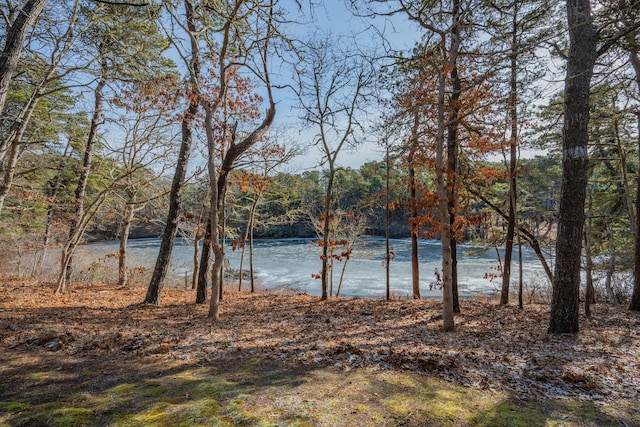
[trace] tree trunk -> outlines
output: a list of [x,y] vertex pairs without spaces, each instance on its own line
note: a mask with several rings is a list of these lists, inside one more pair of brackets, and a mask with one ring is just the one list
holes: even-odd
[[[449,101],[449,117],[447,123],[447,178],[449,218],[452,229],[456,218],[457,191],[456,187],[457,179],[458,135],[460,105],[461,83],[458,73],[457,62],[460,46],[460,0],[452,0],[452,11],[453,19],[451,32],[450,63],[451,70],[450,75],[452,86],[452,92]],[[453,309],[454,313],[460,313],[458,285],[457,262],[457,244],[455,236],[452,232],[450,237],[451,255],[451,269]]]
[[12,185],[16,166],[21,153],[20,145],[24,144],[23,138],[38,104],[43,95],[43,90],[44,82],[49,79],[55,70],[55,66],[51,66],[38,87],[34,89],[29,99],[15,121],[11,126],[8,133],[5,138],[0,141],[0,171],[2,174],[2,182],[0,182],[0,213],[4,206],[4,201],[10,190]]
[[[25,4],[21,11],[16,18],[10,25],[5,36],[4,48],[0,55],[0,121],[3,121],[2,113],[4,112],[4,107],[8,93],[11,80],[16,70],[17,66],[27,34],[46,5],[47,0],[29,0]],[[0,156],[0,161],[4,160]]]
[[219,193],[220,205],[219,214],[221,225],[220,247],[223,260],[222,266],[220,270],[219,300],[222,301],[225,281],[224,282],[225,277],[224,272],[225,267],[224,263],[226,238],[226,214],[225,210],[226,200],[226,184],[222,189],[220,195]]
[[206,100],[203,104],[205,111],[205,125],[208,153],[208,160],[207,164],[208,168],[210,193],[210,243],[209,241],[210,250],[214,256],[212,267],[212,286],[208,316],[216,321],[219,317],[219,307],[221,287],[221,277],[224,260],[224,253],[220,242],[219,225],[221,198],[222,195],[218,185],[218,173],[216,165],[216,156],[215,143],[216,139],[213,132],[212,122],[213,118],[213,108]]
[[[636,182],[635,216],[636,222],[635,228],[639,234],[635,237],[634,270],[634,286],[629,308],[629,310],[640,311],[640,174],[637,175]],[[630,55],[632,64],[634,68],[636,81],[639,94],[640,92],[640,57],[637,50],[633,50]],[[638,161],[640,165],[640,111],[637,114],[637,122],[638,132],[637,141]]]
[[191,147],[192,139],[192,119],[197,111],[198,107],[192,103],[188,108],[182,123],[182,139],[171,189],[169,197],[169,210],[164,231],[152,277],[150,281],[144,303],[159,305],[162,291],[169,264],[178,227],[182,201],[182,191],[186,174]]
[[17,144],[12,144],[10,148],[8,158],[5,158],[1,169],[3,173],[2,182],[0,182],[0,213],[4,206],[4,202],[9,192],[12,185],[13,179],[20,154],[20,150],[21,146]]
[[415,169],[413,159],[410,159],[409,163],[410,197],[414,205],[412,209],[411,216],[414,221],[413,226],[417,228],[411,231],[411,254],[412,276],[412,283],[413,299],[421,299],[420,289],[419,268],[419,257],[418,234],[417,226],[415,221],[418,217],[418,213],[415,206],[417,197],[415,174]]
[[210,272],[210,260],[211,220],[208,216],[205,228],[205,233],[202,250],[200,257],[199,270],[196,294],[196,304],[202,304],[206,302],[208,298],[207,296],[208,276]]
[[[182,194],[192,143],[193,121],[199,109],[199,97],[197,92],[191,92],[188,97],[190,103],[184,114],[181,126],[181,143],[169,197],[169,210],[163,235],[152,277],[150,281],[144,302],[159,305],[162,290],[170,261],[174,243],[177,232],[182,202]],[[198,38],[195,25],[195,14],[191,1],[185,0],[185,15],[190,36],[191,47],[190,76],[190,83],[197,88],[200,71],[200,57],[198,45]]]
[[390,167],[389,162],[389,147],[387,143],[386,149],[385,170],[385,248],[386,252],[385,261],[386,295],[386,300],[390,301],[390,267],[391,255],[389,237],[390,218],[389,203],[389,171]]
[[198,262],[200,236],[197,230],[194,238],[193,247],[193,258],[192,256],[193,264],[193,269],[191,281],[191,289],[194,290],[196,289],[197,281],[199,273],[199,260]]
[[329,245],[331,202],[334,176],[335,172],[332,161],[329,161],[329,175],[325,197],[324,210],[323,235],[322,262],[321,281],[322,279],[322,291],[321,300],[328,300],[328,279]]
[[441,230],[442,262],[443,312],[443,331],[454,331],[454,314],[452,284],[451,227],[449,215],[448,194],[445,178],[444,146],[445,140],[444,134],[445,128],[444,106],[445,98],[445,75],[440,72],[439,77],[438,106],[438,131],[436,139],[436,165],[438,201]]
[[118,286],[126,286],[129,280],[126,260],[127,254],[127,245],[130,228],[134,218],[134,208],[132,204],[127,204],[125,210],[121,227],[121,231],[119,249],[119,265]]
[[553,284],[549,333],[577,333],[579,329],[579,298],[582,232],[584,223],[584,209],[588,170],[588,158],[587,145],[589,137],[588,133],[590,84],[597,53],[597,36],[592,21],[590,4],[589,0],[568,0],[566,4],[570,39],[565,85],[563,139],[563,172],[558,222],[558,230],[556,244],[556,263]]
[[418,133],[419,119],[420,115],[418,111],[414,111],[414,125],[412,131],[412,145],[409,152],[408,165],[409,186],[411,205],[411,217],[413,221],[413,229],[411,233],[411,254],[412,276],[412,283],[413,299],[421,299],[420,289],[419,270],[419,262],[418,231],[417,220],[418,216],[417,199],[417,184],[415,176],[415,151],[419,142]]
[[200,272],[200,265],[198,260],[199,256],[199,241],[201,240],[204,233],[202,233],[200,228],[203,221],[206,210],[205,204],[203,203],[199,218],[198,219],[198,224],[195,235],[194,239],[194,243],[193,260],[194,268],[192,276],[192,280],[191,289],[194,290],[196,289]]
[[245,233],[243,239],[239,267],[239,280],[238,289],[239,293],[242,289],[243,275],[243,268],[245,253],[246,246],[249,236],[249,229],[251,222],[249,216],[245,230]]
[[586,268],[586,278],[585,301],[585,315],[590,318],[591,316],[591,311],[590,306],[594,297],[593,276],[592,278],[593,266],[593,261],[591,255],[591,244],[592,222],[592,192],[589,190],[588,201],[587,227],[584,233]]
[[585,235],[585,244],[586,266],[585,270],[586,278],[585,301],[584,305],[586,317],[591,318],[591,304],[594,297],[593,274],[593,261],[591,255],[591,244],[589,236],[589,231]]
[[519,269],[519,275],[518,300],[519,308],[523,310],[523,270],[522,249],[522,245],[520,233],[518,233],[517,236],[518,251]]
[[62,158],[53,180],[48,183],[48,188],[47,195],[50,200],[47,212],[47,219],[43,239],[43,248],[41,256],[38,261],[36,272],[38,276],[42,276],[42,268],[47,256],[47,251],[51,243],[54,220],[54,216],[56,209],[56,202],[58,191],[60,187],[60,180],[63,169],[64,169],[69,151],[71,147],[69,140],[66,145]]
[[220,287],[220,280],[224,259],[222,252],[220,248],[219,242],[213,240],[219,237],[217,232],[214,231],[211,242],[211,250],[214,254],[214,259],[212,265],[212,286],[211,295],[209,303],[209,308],[208,317],[217,320],[219,317]]
[[250,219],[249,240],[249,263],[250,285],[250,292],[253,293],[255,292],[255,283],[253,255],[254,255],[254,232],[255,210],[260,196],[259,194],[256,198],[252,207]]
[[615,271],[615,250],[614,233],[612,229],[608,229],[609,239],[609,257],[606,274],[605,284],[605,288],[607,295],[608,301],[613,304],[617,304],[619,303],[613,291],[612,286],[612,278]]
[[517,30],[518,2],[513,2],[511,51],[510,58],[510,80],[509,109],[510,130],[509,151],[510,155],[509,160],[509,213],[505,247],[504,265],[502,275],[502,284],[500,304],[506,306],[509,302],[509,291],[511,279],[511,269],[514,238],[516,225],[517,197],[516,177],[517,159],[518,122],[517,109],[517,57],[519,47],[517,43]]
[[243,244],[239,270],[239,285],[238,290],[240,291],[242,286],[243,264],[246,242],[249,241],[249,259],[250,281],[251,294],[255,291],[254,285],[253,264],[253,233],[255,213],[261,194],[261,191],[255,197],[250,208],[245,234],[243,240]]

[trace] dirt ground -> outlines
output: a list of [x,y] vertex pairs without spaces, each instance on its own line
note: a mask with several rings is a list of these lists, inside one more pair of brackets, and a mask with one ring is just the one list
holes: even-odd
[[[208,306],[194,304],[194,290],[164,289],[161,306],[141,305],[146,289],[140,287],[122,288],[110,285],[73,283],[65,294],[53,295],[53,283],[0,276],[0,400],[8,401],[26,392],[36,401],[64,389],[102,390],[131,378],[190,367],[243,365],[258,360],[268,364],[306,371],[320,367],[330,367],[335,372],[349,373],[359,368],[424,375],[442,379],[456,386],[493,393],[508,393],[514,400],[523,402],[550,399],[597,402],[611,408],[624,401],[623,425],[640,425],[640,383],[640,313],[627,312],[624,307],[595,304],[592,319],[581,318],[581,332],[576,336],[547,335],[548,306],[528,305],[522,310],[512,306],[501,307],[491,300],[462,300],[462,313],[456,316],[456,332],[441,332],[440,302],[433,300],[393,300],[342,298],[322,302],[313,296],[226,292],[221,307],[221,317],[215,322],[206,317]],[[31,373],[30,380],[25,382],[25,372]],[[37,372],[50,373],[39,379]],[[84,371],[86,375],[68,375]]]

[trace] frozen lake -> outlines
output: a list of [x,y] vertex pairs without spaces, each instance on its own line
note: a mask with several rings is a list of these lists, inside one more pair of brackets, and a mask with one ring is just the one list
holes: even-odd
[[[267,288],[288,287],[298,292],[305,292],[312,295],[321,295],[321,281],[311,277],[319,272],[321,268],[320,254],[322,249],[317,245],[317,239],[299,239],[259,239],[254,241],[254,265],[255,275],[260,287]],[[364,238],[357,243],[346,270],[340,296],[381,297],[385,295],[385,269],[383,263],[385,255],[385,241],[381,238]],[[496,274],[499,263],[495,249],[481,251],[479,247],[465,244],[458,246],[459,293],[462,297],[497,293],[501,285],[501,279],[488,280],[487,275]],[[391,239],[391,245],[396,257],[391,263],[391,291],[395,296],[412,296],[410,250],[411,244],[409,239]],[[440,241],[424,240],[419,243],[421,290],[423,296],[441,296],[440,290],[429,291],[429,285],[436,280],[434,270],[441,270]],[[178,240],[174,248],[167,285],[184,283],[185,274],[189,275],[193,268],[193,246]],[[153,268],[160,240],[156,239],[129,240],[129,253],[130,267],[142,266],[149,269]],[[544,271],[532,250],[526,246],[523,250],[523,275],[526,284],[548,285]],[[78,255],[96,259],[117,251],[118,241],[89,244],[78,248]],[[226,247],[226,255],[233,269],[239,269],[241,251]],[[337,262],[334,267],[334,293],[337,288],[342,264]],[[517,281],[518,262],[512,266],[512,281]],[[248,271],[248,251],[247,247],[243,269]],[[517,262],[517,248],[514,248],[514,256]],[[248,279],[242,285],[248,287]]]

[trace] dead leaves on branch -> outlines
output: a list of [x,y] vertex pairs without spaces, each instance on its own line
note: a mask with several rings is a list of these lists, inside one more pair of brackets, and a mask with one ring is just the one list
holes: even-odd
[[0,285],[0,349],[17,354],[56,354],[90,358],[99,355],[112,355],[128,364],[144,364],[151,359],[169,364],[204,363],[241,358],[273,359],[290,363],[333,365],[346,370],[355,368],[400,369],[432,374],[459,384],[481,389],[510,390],[521,398],[554,397],[612,400],[623,398],[638,398],[640,391],[640,315],[625,311],[624,307],[596,305],[593,320],[582,319],[582,331],[577,337],[547,335],[548,311],[546,306],[528,304],[523,311],[513,307],[500,307],[490,302],[463,301],[456,333],[441,333],[440,301],[430,300],[335,299],[322,302],[315,296],[227,293],[221,307],[221,319],[214,323],[206,318],[207,307],[194,304],[192,290],[166,289],[161,307],[138,304],[144,298],[144,288],[122,288],[104,285],[78,284],[68,293],[53,298],[51,285],[39,281],[5,280]]

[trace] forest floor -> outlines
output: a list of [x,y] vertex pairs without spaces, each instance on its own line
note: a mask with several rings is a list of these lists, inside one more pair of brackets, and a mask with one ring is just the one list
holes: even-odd
[[54,284],[35,280],[0,276],[0,425],[121,425],[266,425],[327,426],[333,425],[570,426],[640,426],[640,313],[626,312],[625,307],[595,304],[592,319],[581,318],[581,332],[575,336],[547,335],[548,306],[527,304],[524,309],[498,306],[493,300],[463,300],[454,333],[442,333],[439,300],[394,300],[342,298],[321,302],[318,297],[260,292],[255,294],[226,292],[218,322],[206,318],[208,306],[194,304],[194,290],[164,289],[161,306],[141,305],[146,289],[139,287],[121,288],[111,285],[74,283],[64,295],[53,295]]

